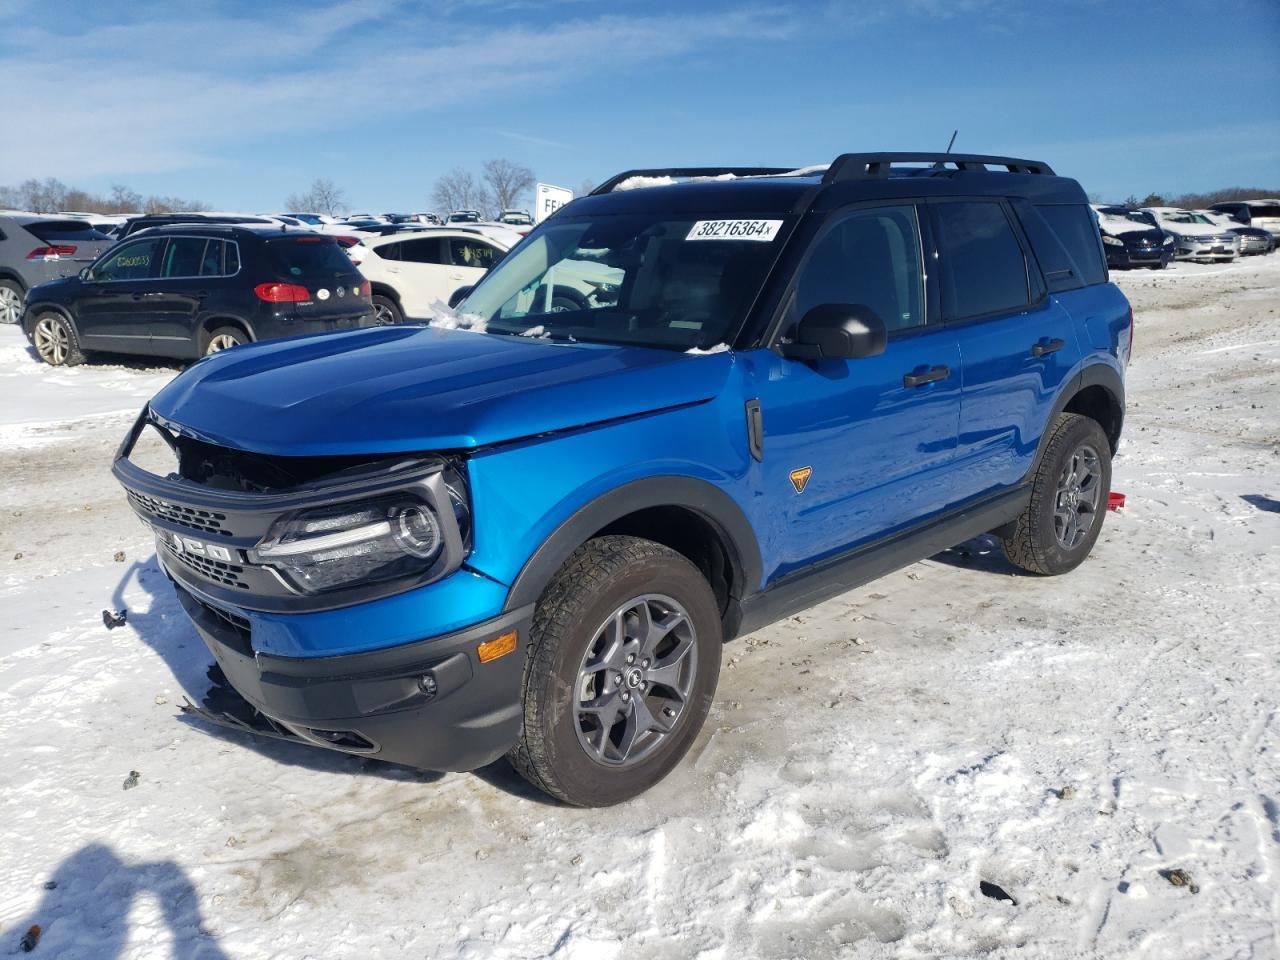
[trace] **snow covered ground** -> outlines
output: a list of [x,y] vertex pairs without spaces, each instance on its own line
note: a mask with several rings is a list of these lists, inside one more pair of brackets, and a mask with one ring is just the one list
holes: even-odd
[[[1114,480],[1129,506],[1109,518],[1093,558],[1066,579],[1020,577],[980,539],[728,646],[715,710],[686,763],[641,800],[606,811],[567,810],[544,801],[501,763],[473,775],[430,775],[203,727],[177,714],[182,695],[203,693],[208,659],[155,565],[149,535],[133,520],[107,471],[111,453],[138,406],[174,369],[91,365],[59,373],[35,363],[15,328],[0,328],[0,953],[11,954],[32,923],[45,930],[35,956],[103,958],[668,958],[913,957],[1260,958],[1280,955],[1280,255],[1235,264],[1117,275],[1138,315],[1127,429]],[[128,627],[107,632],[102,608],[128,606]]]

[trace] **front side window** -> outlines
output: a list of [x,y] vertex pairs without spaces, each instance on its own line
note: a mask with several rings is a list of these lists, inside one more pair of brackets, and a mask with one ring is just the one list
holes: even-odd
[[97,281],[145,280],[154,276],[160,249],[164,242],[163,237],[152,237],[127,244],[114,251],[92,268],[92,278]]
[[450,263],[454,266],[484,269],[489,269],[500,257],[499,252],[489,244],[476,240],[457,238],[451,238],[448,242],[450,257]]
[[951,319],[963,319],[1025,308],[1029,303],[1026,262],[1020,245],[1002,205],[991,201],[962,201],[935,204],[939,234],[939,248],[944,267],[944,310]]
[[731,339],[759,290],[782,245],[790,224],[779,216],[738,215],[728,219],[707,220],[691,215],[635,214],[572,220],[557,217],[540,227],[490,271],[465,301],[465,313],[483,321],[489,332],[519,334],[535,329],[550,338],[677,349],[710,348]]
[[868,307],[883,321],[890,332],[919,326],[925,322],[921,251],[915,207],[907,205],[876,208],[855,213],[839,222],[818,240],[798,279],[793,320],[798,321],[813,307],[827,304],[856,304]]

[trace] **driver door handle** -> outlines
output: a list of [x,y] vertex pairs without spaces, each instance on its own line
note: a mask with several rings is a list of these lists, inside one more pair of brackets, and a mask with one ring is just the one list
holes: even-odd
[[950,375],[949,367],[942,365],[931,367],[927,372],[904,374],[902,384],[906,387],[919,387],[931,383],[947,379]]
[[1064,340],[1057,338],[1050,339],[1043,338],[1032,346],[1032,355],[1038,357],[1044,356],[1061,350],[1065,345]]

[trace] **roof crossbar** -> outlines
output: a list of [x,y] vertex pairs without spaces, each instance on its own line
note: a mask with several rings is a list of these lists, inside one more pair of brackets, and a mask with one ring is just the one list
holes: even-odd
[[634,177],[643,177],[656,178],[660,177],[681,178],[703,177],[710,178],[732,175],[740,177],[757,176],[775,176],[792,172],[796,167],[675,167],[671,168],[635,169],[626,171],[611,178],[593,190],[590,195],[594,196],[610,193],[621,183]]
[[1054,172],[1048,164],[1038,161],[999,156],[967,154],[917,152],[882,152],[878,153],[844,154],[836,158],[823,177],[823,185],[844,181],[888,177],[893,164],[910,164],[931,163],[937,169],[944,169],[949,165],[960,171],[986,171],[988,167],[1001,167],[1012,173],[1053,176]]

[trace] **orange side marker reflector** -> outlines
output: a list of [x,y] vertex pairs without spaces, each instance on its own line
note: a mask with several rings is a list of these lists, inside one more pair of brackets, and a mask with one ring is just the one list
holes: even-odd
[[480,644],[477,648],[477,653],[480,663],[487,663],[506,655],[516,650],[518,636],[516,631],[512,631]]

